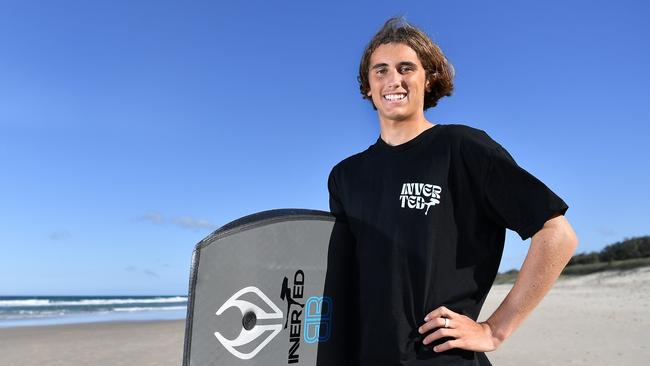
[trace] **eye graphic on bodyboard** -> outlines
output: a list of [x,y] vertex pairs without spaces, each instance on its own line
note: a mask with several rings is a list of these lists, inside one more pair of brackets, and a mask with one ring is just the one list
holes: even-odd
[[[257,319],[283,319],[282,311],[259,289],[253,286],[249,286],[237,292],[222,305],[216,313],[216,315],[220,315],[226,310],[232,307],[236,307],[241,313],[243,321],[241,331],[235,339],[229,340],[217,331],[214,334],[221,344],[231,353],[235,356],[241,359],[249,359],[253,357],[265,346],[280,332],[282,328],[281,324],[275,324],[259,325],[255,324]],[[272,308],[273,312],[267,312],[251,302],[239,298],[246,293],[253,293],[260,297],[268,306]],[[246,353],[240,352],[237,347],[244,346],[254,341],[268,330],[272,331],[261,343],[250,352]]]

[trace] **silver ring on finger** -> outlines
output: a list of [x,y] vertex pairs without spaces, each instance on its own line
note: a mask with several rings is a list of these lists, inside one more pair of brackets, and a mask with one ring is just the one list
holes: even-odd
[[449,328],[449,318],[443,318],[444,320],[444,328]]

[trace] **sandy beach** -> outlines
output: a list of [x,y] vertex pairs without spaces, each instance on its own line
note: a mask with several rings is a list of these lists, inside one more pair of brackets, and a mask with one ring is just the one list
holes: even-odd
[[[650,267],[620,272],[604,272],[572,278],[560,280],[518,330],[495,351],[487,354],[494,365],[504,366],[525,365],[646,365],[650,357]],[[490,315],[506,295],[512,285],[494,286],[487,299],[479,320],[486,318]]]
[[[530,317],[497,351],[487,354],[494,365],[642,365],[650,358],[650,267],[621,272],[607,272],[560,280]],[[11,328],[0,329],[0,366],[87,365],[106,366],[110,365],[175,366],[181,365],[185,321],[156,321],[150,322],[104,323]],[[486,318],[506,295],[512,285],[493,286],[480,318]]]
[[105,366],[127,365],[132,366],[164,366],[171,365],[178,366],[182,364],[182,354],[185,320],[168,321],[98,323],[47,326],[4,328],[0,329],[0,365],[5,366],[80,366],[84,365]]

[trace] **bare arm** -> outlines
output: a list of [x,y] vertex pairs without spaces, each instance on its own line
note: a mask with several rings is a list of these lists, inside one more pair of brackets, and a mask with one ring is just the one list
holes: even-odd
[[[424,339],[423,343],[427,344],[438,338],[447,337],[455,338],[435,348],[438,353],[453,348],[460,348],[482,352],[494,350],[508,337],[512,334],[549,291],[574,252],[577,245],[577,238],[571,226],[564,216],[560,215],[548,220],[540,230],[532,237],[530,247],[517,279],[507,296],[491,316],[484,323],[476,323],[470,318],[452,311],[444,307],[440,307],[427,315],[426,322],[420,329],[420,333],[439,328]],[[446,329],[444,318],[448,318]]]
[[511,335],[539,303],[552,287],[573,254],[577,245],[577,238],[571,226],[563,216],[558,216],[544,223],[544,227],[532,237],[531,244],[514,286],[497,309],[486,321],[492,330],[492,334],[501,342]]

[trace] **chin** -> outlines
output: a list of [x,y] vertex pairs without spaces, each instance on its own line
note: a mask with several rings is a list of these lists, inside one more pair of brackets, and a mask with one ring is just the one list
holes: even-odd
[[397,113],[383,113],[382,115],[384,118],[396,121],[399,121],[406,120],[412,117],[412,115],[411,114]]

